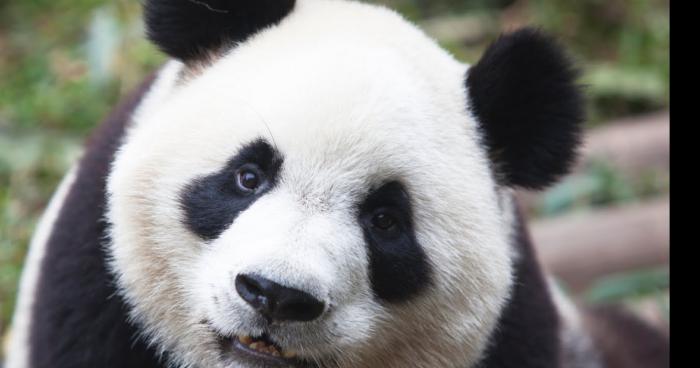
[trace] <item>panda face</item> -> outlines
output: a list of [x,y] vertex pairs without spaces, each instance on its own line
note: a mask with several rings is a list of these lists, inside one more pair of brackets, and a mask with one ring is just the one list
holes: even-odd
[[408,23],[389,10],[352,2],[301,0],[283,21],[204,63],[174,61],[164,68],[149,98],[143,103],[115,160],[108,183],[111,266],[122,293],[144,335],[172,362],[186,367],[261,367],[294,366],[343,367],[466,367],[479,360],[509,294],[511,285],[510,208],[507,191],[497,182],[475,118],[469,112],[464,80],[467,69]]
[[[462,123],[468,118],[459,102],[460,85],[435,86],[452,98],[434,101],[406,62],[357,66],[358,60],[325,60],[334,69],[311,65],[319,54],[295,65],[273,61],[255,66],[274,81],[296,69],[274,92],[262,87],[260,76],[244,78],[244,51],[226,57],[198,79],[179,87],[134,127],[120,153],[111,180],[114,267],[137,320],[147,329],[148,335],[169,351],[186,351],[193,355],[177,358],[203,366],[275,366],[263,356],[257,360],[239,352],[234,340],[248,336],[272,342],[289,356],[324,366],[358,367],[387,362],[396,367],[419,361],[425,367],[475,360],[506,296],[510,281],[510,260],[502,213],[484,155],[473,132]],[[293,310],[270,311],[246,295],[248,289],[263,289],[260,279],[301,293],[313,302],[290,298],[305,310],[321,305],[312,316],[296,316]],[[465,71],[446,56],[442,61],[458,75]],[[258,295],[277,300],[274,291],[252,290]],[[221,97],[202,99],[204,90]],[[364,58],[362,47],[352,51]],[[424,358],[413,351],[432,353]]]

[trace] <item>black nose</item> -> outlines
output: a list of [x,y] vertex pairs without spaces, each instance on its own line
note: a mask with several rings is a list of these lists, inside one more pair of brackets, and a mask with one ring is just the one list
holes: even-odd
[[305,292],[283,286],[260,276],[240,274],[236,277],[235,284],[238,293],[244,300],[269,321],[295,321],[304,322],[311,321],[319,317],[322,313],[324,309],[324,303]]

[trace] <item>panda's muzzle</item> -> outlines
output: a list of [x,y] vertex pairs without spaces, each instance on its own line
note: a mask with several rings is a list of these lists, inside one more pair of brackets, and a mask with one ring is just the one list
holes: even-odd
[[245,274],[239,274],[235,280],[235,286],[240,297],[270,323],[277,322],[310,322],[321,316],[325,308],[325,303],[303,291],[283,286],[261,276]]
[[[300,290],[283,286],[262,276],[251,274],[239,274],[235,279],[235,288],[240,297],[264,319],[270,327],[291,323],[308,323],[316,320],[323,315],[326,304],[308,293]],[[266,367],[294,367],[299,368],[316,367],[316,365],[298,356],[295,351],[283,348],[274,341],[270,335],[263,333],[262,335],[252,336],[243,335],[233,336],[220,336],[223,349],[237,357],[236,361],[247,361],[256,366],[263,362]]]

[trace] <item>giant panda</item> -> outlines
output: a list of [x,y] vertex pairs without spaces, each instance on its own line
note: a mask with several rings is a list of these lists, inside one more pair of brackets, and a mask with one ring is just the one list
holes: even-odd
[[555,40],[528,27],[497,38],[475,65],[462,64],[397,13],[379,6],[342,0],[146,0],[145,17],[149,38],[172,58],[109,116],[89,141],[83,157],[63,180],[34,237],[23,277],[7,368],[87,367],[260,368],[270,367],[563,368],[668,367],[667,343],[661,335],[618,309],[579,309],[560,292],[540,268],[513,195],[514,188],[541,189],[558,180],[575,160],[583,119],[583,99],[575,68]]

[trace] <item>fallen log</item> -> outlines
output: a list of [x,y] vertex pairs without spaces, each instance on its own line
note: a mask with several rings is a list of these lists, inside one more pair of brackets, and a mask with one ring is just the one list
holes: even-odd
[[535,221],[530,225],[531,233],[540,259],[544,266],[560,278],[575,291],[582,291],[598,278],[609,274],[657,266],[667,265],[669,261],[670,233],[670,208],[669,197],[648,202],[567,215]]
[[629,176],[636,176],[651,168],[668,170],[670,159],[670,114],[665,111],[653,114],[619,120],[609,123],[602,127],[591,131],[586,138],[581,153],[581,159],[577,167],[578,171],[593,160],[600,159],[604,160],[624,173]]

